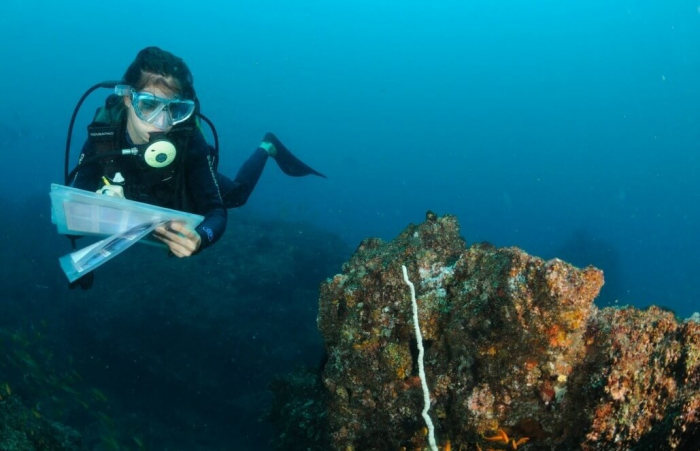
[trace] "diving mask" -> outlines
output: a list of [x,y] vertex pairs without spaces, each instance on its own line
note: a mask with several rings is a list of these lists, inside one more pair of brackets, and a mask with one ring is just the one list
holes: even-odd
[[132,104],[134,111],[138,118],[161,129],[184,122],[191,117],[195,109],[195,102],[190,100],[175,98],[170,99],[156,96],[147,92],[137,92],[131,87],[127,85],[117,85],[115,88],[115,93],[121,96],[130,95]]

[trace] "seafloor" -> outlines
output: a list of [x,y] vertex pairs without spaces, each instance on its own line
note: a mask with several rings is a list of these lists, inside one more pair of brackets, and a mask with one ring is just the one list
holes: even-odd
[[697,450],[700,442],[700,323],[678,319],[667,309],[600,308],[594,303],[604,282],[604,272],[594,267],[578,268],[558,259],[545,261],[516,248],[498,248],[482,243],[466,245],[455,217],[427,214],[424,223],[409,226],[392,242],[368,238],[352,253],[338,237],[305,224],[233,216],[224,240],[205,254],[186,260],[171,259],[150,247],[133,248],[98,271],[94,288],[84,291],[68,290],[55,258],[69,250],[67,243],[59,245],[47,219],[32,216],[43,207],[43,199],[35,205],[4,206],[18,220],[2,225],[2,238],[31,235],[34,240],[4,249],[2,283],[6,290],[0,305],[0,451],[89,450],[425,450],[429,432],[422,417],[423,399],[410,293],[400,269],[403,264],[415,286],[431,415],[439,450]]

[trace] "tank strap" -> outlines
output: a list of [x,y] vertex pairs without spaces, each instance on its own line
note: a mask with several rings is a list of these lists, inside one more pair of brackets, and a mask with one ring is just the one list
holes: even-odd
[[[149,170],[139,175],[140,183],[127,183],[125,189],[128,193],[127,197],[136,200],[147,200],[155,194],[154,190],[158,184],[164,183],[171,186],[170,192],[176,198],[171,200],[177,204],[181,202],[185,204],[189,203],[185,181],[181,170],[176,170],[185,164],[186,154],[192,138],[199,128],[197,123],[194,118],[177,125],[168,133],[168,137],[176,147],[178,152],[177,161],[171,167],[164,170]],[[97,109],[92,122],[88,127],[88,138],[97,155],[120,150],[125,121],[126,109],[121,96],[112,93],[105,101],[105,105]],[[104,158],[99,160],[104,174],[111,179],[120,169],[119,160],[121,156]],[[161,192],[157,197],[165,196]]]
[[[115,94],[113,94],[107,97],[104,106],[98,108],[93,119],[92,123],[88,125],[88,139],[91,143],[97,155],[103,154],[109,152],[120,150],[121,138],[120,134],[123,127],[124,115],[125,108],[121,97]],[[100,160],[104,174],[110,178],[114,176],[117,171],[116,157],[109,157]]]

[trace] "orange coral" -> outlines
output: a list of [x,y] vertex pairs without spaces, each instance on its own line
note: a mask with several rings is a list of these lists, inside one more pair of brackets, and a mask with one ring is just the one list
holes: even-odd
[[[525,444],[529,441],[529,437],[522,437],[517,440],[513,438],[509,438],[507,434],[503,429],[500,428],[496,430],[496,435],[488,437],[483,435],[482,436],[485,440],[499,444],[505,445],[506,447],[510,444],[511,448],[515,450],[521,445]],[[497,451],[496,449],[492,448],[488,448],[487,451]],[[481,449],[477,443],[477,449],[481,451]]]

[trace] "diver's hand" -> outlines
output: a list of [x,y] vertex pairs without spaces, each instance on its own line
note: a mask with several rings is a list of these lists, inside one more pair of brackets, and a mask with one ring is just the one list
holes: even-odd
[[97,194],[101,194],[106,195],[110,197],[125,198],[124,191],[123,187],[119,185],[106,185],[96,191]]
[[196,231],[188,229],[182,222],[171,222],[166,226],[156,227],[154,236],[158,239],[166,244],[174,255],[181,258],[190,256],[198,250],[201,244],[201,237]]

